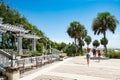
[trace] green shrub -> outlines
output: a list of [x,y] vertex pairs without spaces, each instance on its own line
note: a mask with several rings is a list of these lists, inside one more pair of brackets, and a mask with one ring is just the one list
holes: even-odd
[[66,46],[65,51],[66,54],[67,52],[67,56],[75,56],[76,50],[76,49],[75,45],[71,44],[71,45]]
[[112,58],[119,58],[120,60],[120,50],[116,51],[111,49],[108,49],[108,52],[107,57]]

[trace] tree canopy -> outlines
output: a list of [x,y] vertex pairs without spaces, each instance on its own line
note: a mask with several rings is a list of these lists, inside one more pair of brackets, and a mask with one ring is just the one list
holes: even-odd
[[[67,28],[67,32],[70,37],[73,38],[74,38],[76,49],[76,55],[77,53],[78,49],[77,51],[77,45],[80,49],[81,54],[82,52],[82,46],[84,46],[84,44],[83,40],[87,34],[87,31],[84,26],[79,23],[80,22],[75,21],[71,22],[69,27]],[[76,43],[76,39],[78,42],[78,46]]]
[[92,40],[90,36],[88,34],[85,38],[85,43],[86,41],[87,47],[91,42]]
[[93,42],[93,46],[95,46],[97,48],[100,44],[98,40],[94,40]]

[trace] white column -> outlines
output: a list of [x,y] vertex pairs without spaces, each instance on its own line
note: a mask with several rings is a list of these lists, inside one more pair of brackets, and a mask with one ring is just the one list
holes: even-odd
[[35,37],[32,41],[32,50],[35,51],[36,51],[36,41]]
[[18,36],[18,51],[19,55],[23,54],[22,45],[22,36]]

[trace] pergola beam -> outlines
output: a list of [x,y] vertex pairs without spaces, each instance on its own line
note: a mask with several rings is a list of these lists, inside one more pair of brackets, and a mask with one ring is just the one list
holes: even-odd
[[37,39],[41,39],[41,37],[35,35],[29,34],[25,34],[24,33],[23,38],[28,38]]
[[41,39],[41,37],[36,36],[36,34],[31,35],[33,34],[26,34],[22,36],[24,37],[22,38],[32,38],[32,50],[35,51],[36,51],[36,43],[37,39]]

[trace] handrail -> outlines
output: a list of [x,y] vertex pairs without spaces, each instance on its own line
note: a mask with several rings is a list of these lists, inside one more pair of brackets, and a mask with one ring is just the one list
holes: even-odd
[[0,50],[0,54],[1,54],[9,58],[10,59],[12,59],[12,56],[8,53],[5,51],[1,49]]
[[12,56],[7,52],[1,49],[0,48],[0,52],[1,56],[6,56],[2,58],[5,58],[1,61],[0,66],[0,71],[4,73],[6,71],[6,67],[8,67],[12,64],[10,64],[10,59],[12,59]]

